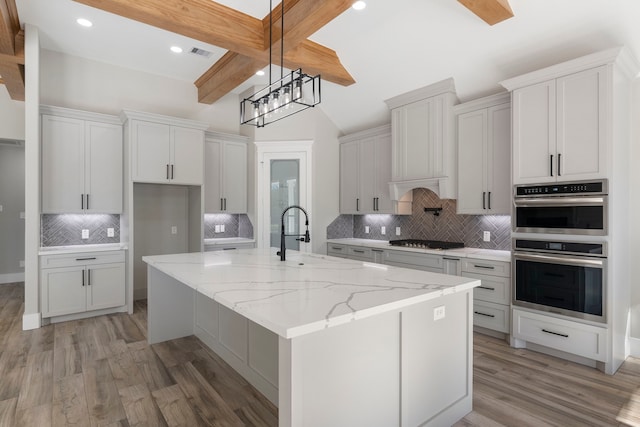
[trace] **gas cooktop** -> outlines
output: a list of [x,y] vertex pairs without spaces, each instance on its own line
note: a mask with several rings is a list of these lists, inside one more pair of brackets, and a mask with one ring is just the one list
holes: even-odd
[[464,243],[457,242],[437,241],[431,240],[409,239],[405,239],[401,240],[392,240],[388,243],[393,246],[398,246],[415,248],[432,249],[449,249],[464,248]]

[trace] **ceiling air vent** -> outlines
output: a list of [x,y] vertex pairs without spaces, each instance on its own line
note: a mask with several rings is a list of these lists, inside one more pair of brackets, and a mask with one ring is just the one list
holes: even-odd
[[213,52],[206,51],[206,50],[195,47],[193,47],[192,49],[191,47],[190,53],[200,56],[206,57],[207,58],[211,57],[212,53]]
[[24,145],[24,141],[22,140],[0,138],[0,146],[6,146],[23,147]]

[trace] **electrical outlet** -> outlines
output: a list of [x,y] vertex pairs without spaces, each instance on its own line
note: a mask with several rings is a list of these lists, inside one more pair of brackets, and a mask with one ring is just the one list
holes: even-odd
[[220,227],[220,232],[223,233],[225,232],[225,224],[221,224]]
[[220,225],[215,225],[214,228],[214,233],[220,233],[220,229],[221,229]]
[[385,226],[381,226],[381,234],[384,235],[386,234],[386,228]]
[[395,230],[396,236],[400,236],[401,234],[401,227],[396,227]]
[[89,230],[87,229],[82,229],[81,234],[81,239],[89,239]]
[[369,226],[365,226],[365,233],[368,234],[369,234],[370,230],[370,227]]
[[177,233],[177,226],[172,226],[171,229],[171,234],[176,235]]
[[25,212],[20,212],[19,217],[21,219],[25,219]]
[[114,228],[107,228],[107,237],[114,237]]
[[0,212],[3,212],[3,205],[0,205]]
[[434,308],[434,321],[437,321],[442,319],[445,318],[445,306],[443,305]]
[[486,242],[490,242],[491,236],[491,235],[490,231],[483,231],[483,241]]
[[20,268],[24,268],[25,266],[25,262],[24,260],[20,260],[19,262],[19,266]]

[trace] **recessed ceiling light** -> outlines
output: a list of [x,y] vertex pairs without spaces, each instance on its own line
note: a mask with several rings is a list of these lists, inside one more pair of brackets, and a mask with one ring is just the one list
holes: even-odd
[[352,4],[352,8],[356,10],[364,10],[362,9],[366,8],[366,2],[364,1],[358,0],[360,1],[357,1]]
[[181,47],[177,46],[173,46],[169,49],[173,52],[176,53],[182,53],[183,51],[183,49]]
[[262,70],[258,70],[256,73],[256,75],[260,76],[264,76],[265,74],[266,73]]
[[80,25],[86,27],[90,27],[93,25],[92,22],[87,19],[83,18],[78,18],[76,22]]

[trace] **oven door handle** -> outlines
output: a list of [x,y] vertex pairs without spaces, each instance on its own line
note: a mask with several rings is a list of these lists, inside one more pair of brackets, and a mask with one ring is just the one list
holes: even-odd
[[598,258],[590,258],[576,257],[561,255],[546,255],[514,252],[514,261],[522,260],[523,261],[544,262],[556,264],[563,264],[599,268],[604,268],[605,260]]
[[604,204],[606,200],[604,196],[597,196],[595,197],[553,197],[531,198],[517,198],[513,201],[516,207],[543,206],[600,206]]

